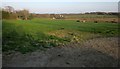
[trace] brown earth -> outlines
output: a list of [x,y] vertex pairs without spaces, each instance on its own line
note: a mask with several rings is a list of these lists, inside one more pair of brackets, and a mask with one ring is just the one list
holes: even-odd
[[18,53],[14,53],[9,55],[5,55],[3,52],[3,66],[12,67],[117,67],[118,63],[118,38],[116,37],[110,37],[108,38],[97,38],[88,40],[85,42],[80,44],[74,43],[69,44],[65,46],[61,46],[48,49],[45,51],[37,51],[30,53],[24,54]]

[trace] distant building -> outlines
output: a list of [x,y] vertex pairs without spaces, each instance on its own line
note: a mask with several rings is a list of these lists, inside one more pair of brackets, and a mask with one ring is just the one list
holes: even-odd
[[53,19],[64,19],[64,16],[60,14],[52,14],[49,16]]

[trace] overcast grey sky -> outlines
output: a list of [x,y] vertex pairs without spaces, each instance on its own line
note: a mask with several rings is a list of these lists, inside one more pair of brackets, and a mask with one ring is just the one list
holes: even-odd
[[117,12],[118,10],[118,2],[2,2],[2,7],[7,6],[11,6],[17,10],[24,9],[28,9],[30,12],[35,13],[77,13],[92,12]]

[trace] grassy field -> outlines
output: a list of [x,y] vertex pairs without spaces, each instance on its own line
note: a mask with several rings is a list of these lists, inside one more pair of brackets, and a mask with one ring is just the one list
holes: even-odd
[[39,50],[37,49],[43,50],[47,48],[58,46],[64,45],[72,42],[81,43],[86,40],[94,38],[103,37],[117,37],[118,35],[118,25],[120,24],[112,23],[96,23],[88,22],[84,23],[80,22],[76,22],[76,20],[57,20],[45,19],[41,19],[35,18],[37,19],[27,20],[3,20],[2,25],[3,27],[2,31],[3,37],[3,42],[2,40],[3,46],[3,52],[7,52],[18,51],[22,53],[33,52],[31,51]]
[[0,19],[0,55],[2,52],[2,21]]
[[102,15],[90,14],[71,14],[73,15],[68,14],[70,15],[65,15],[66,18],[118,18],[118,16],[114,15]]

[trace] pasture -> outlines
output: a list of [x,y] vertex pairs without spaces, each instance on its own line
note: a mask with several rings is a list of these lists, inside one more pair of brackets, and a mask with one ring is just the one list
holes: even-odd
[[[75,2],[71,3],[67,2],[55,3],[57,2],[46,3],[42,2],[33,4],[32,2],[26,4],[26,3],[22,2],[13,4],[15,2],[9,4],[4,2],[4,3],[1,8],[2,16],[2,23],[0,24],[1,28],[1,34],[0,32],[1,37],[0,41],[2,42],[2,47],[0,47],[0,51],[2,50],[0,57],[2,57],[2,67],[34,67],[116,67],[120,66],[118,62],[120,61],[120,58],[118,54],[119,52],[119,41],[118,41],[120,37],[119,28],[120,25],[119,20],[119,14],[117,11],[117,3],[85,3],[79,3]],[[109,6],[112,5],[114,6]]]
[[48,48],[59,46],[63,46],[70,43],[81,43],[87,40],[102,37],[118,37],[118,28],[119,24],[117,23],[100,22],[98,23],[89,22],[81,23],[83,22],[78,22],[75,20],[59,20],[59,19],[54,20],[47,18],[49,19],[39,18],[35,18],[31,20],[3,20],[2,23],[2,32],[3,42],[2,40],[3,46],[2,45],[3,52],[12,52],[17,51],[23,53],[32,52],[36,50],[44,50]]

